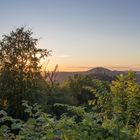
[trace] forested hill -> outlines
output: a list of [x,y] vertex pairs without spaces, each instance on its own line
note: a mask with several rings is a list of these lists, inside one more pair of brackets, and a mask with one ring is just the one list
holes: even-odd
[[[110,70],[106,68],[102,67],[97,67],[92,69],[91,69],[87,71],[79,72],[58,72],[56,77],[56,81],[60,83],[66,80],[68,80],[69,77],[74,75],[77,74],[86,75],[90,75],[98,79],[108,81],[112,81],[110,80],[114,79],[115,76],[120,74],[124,74],[128,73],[128,71],[124,71]],[[139,81],[140,83],[140,71],[134,71],[136,75],[138,83]]]

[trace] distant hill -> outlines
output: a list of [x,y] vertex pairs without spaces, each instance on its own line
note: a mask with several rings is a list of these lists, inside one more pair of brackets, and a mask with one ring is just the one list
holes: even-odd
[[96,67],[98,68],[94,68],[89,70],[83,73],[88,74],[102,75],[107,75],[113,77],[114,76],[114,72],[108,69],[101,67]]
[[[116,75],[123,74],[125,74],[129,71],[116,71],[118,70],[113,71],[103,67],[98,67],[91,69],[87,71],[79,72],[58,72],[56,77],[56,81],[60,83],[66,80],[68,80],[69,77],[74,75],[77,74],[86,75],[90,75],[96,78],[101,80],[105,80],[109,81],[113,80]],[[140,71],[135,71],[138,83],[139,81],[140,83]]]

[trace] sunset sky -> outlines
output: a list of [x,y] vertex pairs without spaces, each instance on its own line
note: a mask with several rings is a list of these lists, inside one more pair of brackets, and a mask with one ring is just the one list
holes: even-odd
[[95,67],[100,66],[112,69],[121,70],[140,70],[140,0],[0,0],[0,39],[2,34],[6,34],[17,27],[26,26],[32,29],[35,37],[40,38],[38,46],[42,48],[46,48],[53,51],[52,54],[45,63],[48,64],[48,69],[52,69],[57,63],[59,66],[59,71],[81,71],[89,69]]

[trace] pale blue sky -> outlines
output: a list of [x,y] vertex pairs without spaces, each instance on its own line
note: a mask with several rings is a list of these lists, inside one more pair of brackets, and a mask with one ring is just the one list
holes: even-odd
[[9,33],[13,29],[16,27],[20,27],[25,25],[33,30],[36,37],[41,38],[39,42],[39,47],[46,48],[53,50],[52,57],[49,58],[49,68],[52,68],[55,64],[59,64],[59,69],[69,71],[85,70],[91,67],[102,66],[114,69],[133,69],[140,70],[140,5],[140,0],[0,0],[0,36],[5,33]]

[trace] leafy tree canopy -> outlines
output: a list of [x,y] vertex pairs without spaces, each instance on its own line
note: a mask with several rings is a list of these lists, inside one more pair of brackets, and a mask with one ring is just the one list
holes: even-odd
[[[24,27],[18,28],[14,31],[11,31],[9,35],[4,35],[2,36],[2,40],[0,42],[0,94],[1,104],[4,106],[5,101],[6,103],[5,107],[9,108],[9,106],[13,106],[10,108],[17,110],[19,109],[21,105],[21,101],[24,99],[28,99],[33,98],[32,92],[30,92],[31,90],[37,86],[37,82],[40,77],[41,67],[40,63],[41,59],[45,59],[49,54],[49,52],[47,49],[43,49],[37,48],[38,39],[37,39],[33,37],[33,33],[31,30],[27,29],[27,30]],[[16,101],[16,104],[13,104],[13,101]]]

